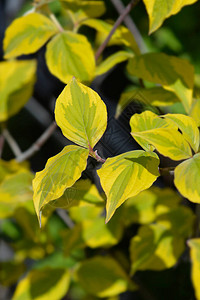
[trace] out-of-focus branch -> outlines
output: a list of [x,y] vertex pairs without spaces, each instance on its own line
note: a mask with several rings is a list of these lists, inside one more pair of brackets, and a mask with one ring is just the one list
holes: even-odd
[[57,210],[56,208],[56,211],[58,215],[69,228],[72,229],[74,227],[74,223],[73,222],[69,216],[66,211],[58,208]]
[[51,136],[57,127],[57,125],[54,120],[52,123],[44,132],[29,149],[17,156],[16,161],[21,162],[29,158],[35,154],[35,152],[39,151],[40,149],[43,145]]
[[0,135],[0,158],[1,158],[3,150],[5,139],[3,135],[4,134]]
[[127,15],[129,14],[132,9],[139,1],[140,0],[132,0],[126,7],[122,13],[120,15],[116,21],[107,37],[104,41],[100,46],[97,51],[95,56],[96,62],[106,47],[112,36],[116,30],[121,24],[124,20]]
[[15,140],[7,129],[5,128],[2,133],[5,139],[9,145],[11,149],[15,155],[17,157],[21,155],[21,153],[22,153],[20,148]]
[[[137,27],[132,19],[129,14],[127,14],[124,19],[124,22],[127,27],[130,31],[134,37],[136,42],[137,42],[138,46],[139,47],[141,52],[143,53],[147,52],[147,48],[141,35]],[[110,0],[115,8],[121,16],[125,8],[121,0]]]

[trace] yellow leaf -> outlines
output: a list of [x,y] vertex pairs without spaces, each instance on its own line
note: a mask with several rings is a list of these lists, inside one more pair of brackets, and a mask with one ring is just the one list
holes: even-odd
[[149,25],[149,33],[151,33],[158,29],[161,26],[165,19],[171,16],[176,14],[186,5],[192,4],[196,2],[198,0],[181,0],[183,1],[178,0],[164,1],[160,2],[160,0],[143,0],[144,3],[146,7],[147,12],[148,12],[150,24]]
[[95,256],[92,258],[88,259],[81,263],[76,273],[77,278],[81,285],[88,293],[101,298],[114,296],[126,291],[130,285],[133,290],[135,287],[127,275],[118,263],[113,258],[106,256]]
[[36,13],[32,13],[25,16],[15,19],[7,29],[5,35],[3,47],[4,47],[5,54],[4,56],[6,59],[19,56],[24,54],[28,54],[33,53],[40,49],[50,38],[58,32],[57,28],[52,21],[43,15]]
[[97,171],[100,178],[101,184],[106,194],[107,198],[106,211],[107,211],[106,222],[108,222],[113,215],[116,209],[127,199],[136,195],[142,191],[150,187],[159,175],[158,168],[159,163],[159,159],[155,153],[151,152],[145,152],[141,150],[137,150],[122,154],[112,158],[108,158],[100,170]]
[[117,106],[116,113],[116,118],[120,117],[119,116],[126,107],[131,103],[135,101],[139,101],[145,108],[149,108],[151,105],[156,106],[166,106],[171,105],[179,101],[178,97],[172,92],[168,91],[163,88],[159,86],[155,87],[149,88],[139,88],[131,87],[126,91],[121,94],[120,99]]
[[40,211],[45,205],[51,201],[61,197],[67,188],[72,186],[80,177],[82,172],[86,167],[89,150],[85,149],[78,146],[71,145],[65,147],[60,153],[53,157],[49,159],[44,169],[36,174],[35,178],[33,181],[33,188],[34,192],[33,199],[36,212],[39,220],[40,220]]
[[55,111],[55,115],[56,121],[58,125],[61,129],[65,137],[66,137],[75,143],[86,148],[92,147],[92,149],[99,140],[103,134],[106,128],[107,124],[107,112],[106,107],[104,103],[101,99],[98,94],[91,89],[78,82],[73,78],[69,83],[64,89],[58,98],[56,104]]
[[21,280],[18,284],[12,299],[15,300],[20,300],[24,299],[29,300],[49,300],[51,299],[58,300],[64,297],[69,287],[70,279],[69,271],[64,269],[44,268],[42,269],[34,270],[30,271],[26,277]]
[[132,276],[137,270],[158,270],[158,271],[170,268],[175,265],[184,250],[184,239],[181,237],[173,235],[173,233],[160,224],[153,224],[141,226],[139,230],[137,235],[132,238],[130,248],[130,254],[132,263],[131,268],[131,272]]
[[98,66],[96,68],[95,75],[98,76],[103,74],[110,70],[113,67],[117,64],[127,60],[131,57],[133,57],[133,54],[125,51],[119,51],[114,54],[110,56],[106,59]]
[[188,199],[192,202],[196,203],[200,203],[200,184],[199,186],[200,178],[200,153],[199,153],[197,154],[196,154],[191,158],[183,162],[176,167],[174,173],[174,182],[176,187],[183,196]]
[[26,103],[32,95],[35,81],[36,65],[36,61],[32,60],[21,61],[12,61],[0,62],[0,100],[1,98],[0,105],[0,122],[5,121],[9,118],[17,113]]
[[192,280],[195,291],[195,295],[197,300],[200,300],[200,284],[199,286],[200,278],[200,238],[195,238],[197,239],[191,239],[187,241],[188,246],[189,244],[190,250],[190,254],[192,262],[192,272],[191,277],[192,275]]
[[89,82],[93,79],[95,70],[95,60],[93,51],[91,46],[86,37],[80,34],[75,33],[68,31],[57,34],[47,45],[46,58],[47,64],[49,69],[51,73],[57,77],[65,83],[68,83],[73,76],[77,77],[81,81],[85,82]]
[[151,82],[155,83],[160,84],[167,90],[174,92],[183,104],[186,112],[189,112],[192,104],[192,97],[194,81],[194,68],[189,62],[184,59],[179,58],[174,56],[170,56],[163,53],[149,53],[138,56],[136,56],[130,59],[128,65],[128,71],[130,74]]
[[131,134],[136,140],[144,149],[148,149],[152,146],[158,150],[162,155],[167,156],[174,160],[180,160],[188,158],[192,156],[191,148],[186,140],[183,135],[179,132],[176,124],[168,121],[166,117],[166,119],[161,118],[150,111],[146,111],[140,114],[136,114],[132,116],[130,122],[131,130]]
[[195,153],[198,151],[199,147],[199,131],[197,126],[195,120],[188,116],[181,114],[167,114],[163,116],[165,117],[163,118],[168,119],[172,121],[178,126],[182,133],[185,139],[186,139],[193,149]]

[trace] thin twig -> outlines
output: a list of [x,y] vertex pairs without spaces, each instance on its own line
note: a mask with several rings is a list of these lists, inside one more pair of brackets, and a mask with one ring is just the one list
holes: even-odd
[[71,229],[74,227],[74,223],[73,222],[67,213],[67,212],[61,209],[56,209],[56,211],[58,215],[67,226]]
[[20,147],[19,146],[8,130],[5,128],[2,133],[3,135],[10,147],[16,157],[20,156],[22,152],[21,151]]
[[18,156],[17,155],[16,161],[21,162],[22,162],[27,159],[34,155],[36,152],[40,150],[40,149],[43,145],[51,136],[57,127],[57,125],[54,120],[52,123],[44,132],[36,141],[29,149],[22,153]]
[[[128,15],[124,18],[124,22],[127,27],[130,31],[134,37],[135,41],[136,41],[141,52],[142,53],[143,53],[147,52],[147,48],[141,35],[137,27],[134,22],[130,16],[131,15]],[[111,1],[113,5],[120,15],[122,14],[125,8],[125,7],[121,0],[111,0]]]
[[106,39],[104,41],[100,46],[97,51],[95,56],[96,62],[106,47],[112,36],[116,30],[120,25],[123,21],[124,19],[129,13],[132,9],[138,2],[140,0],[132,0],[126,7],[123,12],[118,18],[112,28]]

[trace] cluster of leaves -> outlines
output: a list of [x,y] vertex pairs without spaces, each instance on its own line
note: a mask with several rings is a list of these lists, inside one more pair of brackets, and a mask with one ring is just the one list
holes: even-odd
[[[20,164],[15,160],[8,162],[0,160],[0,217],[5,219],[2,231],[4,235],[8,233],[15,255],[12,261],[2,263],[0,277],[3,284],[13,285],[28,268],[24,263],[27,259],[38,260],[18,283],[12,299],[61,299],[67,292],[72,299],[118,299],[119,295],[128,290],[136,290],[140,288],[133,280],[137,271],[153,270],[160,271],[175,266],[188,245],[191,249],[192,277],[196,298],[200,299],[199,281],[200,277],[200,239],[195,237],[194,228],[196,217],[190,208],[182,204],[182,196],[195,203],[200,203],[199,171],[200,161],[199,147],[200,103],[194,92],[194,68],[188,61],[161,53],[150,53],[142,54],[131,32],[125,26],[118,26],[107,45],[120,45],[121,50],[111,55],[105,60],[95,57],[95,53],[113,27],[112,23],[98,18],[105,12],[105,2],[99,1],[61,0],[60,5],[60,23],[50,9],[49,1],[35,1],[34,8],[25,15],[16,19],[6,30],[4,41],[5,61],[0,63],[0,119],[3,128],[7,120],[18,112],[26,103],[32,94],[36,76],[36,60],[17,60],[18,56],[34,53],[46,44],[46,62],[50,72],[67,85],[57,99],[55,109],[55,119],[64,136],[73,143],[48,160],[45,168],[34,176],[31,172],[27,161]],[[107,111],[106,106],[97,93],[87,86],[96,77],[103,74],[122,61],[128,61],[127,72],[131,78],[143,80],[148,87],[133,86],[122,94],[116,110],[116,118],[129,105],[133,97],[146,104],[158,107],[163,110],[163,114],[158,115],[148,109],[140,114],[134,114],[130,120],[131,135],[142,149],[127,152],[117,156],[103,159],[94,148],[105,132],[107,125]],[[196,0],[174,1],[161,8],[159,1],[144,1],[150,20],[150,33],[158,29],[166,18],[178,12],[185,5],[194,3]],[[162,155],[176,162],[174,169],[174,184],[177,191],[167,188],[151,187],[160,175],[171,170],[167,165],[164,170],[159,167]],[[102,164],[97,171],[104,193],[99,194],[97,187],[88,180],[81,179],[82,173],[86,168],[89,155]],[[138,231],[129,238],[129,250],[125,253],[114,247],[121,242],[127,229],[134,225],[138,224]],[[58,207],[67,210],[70,218],[69,229],[57,219]],[[82,26],[92,27],[96,32],[95,40],[91,42],[79,31]],[[176,102],[181,105],[183,113],[170,113],[170,109]],[[43,228],[39,229],[35,212]],[[104,210],[106,206],[106,225]]]

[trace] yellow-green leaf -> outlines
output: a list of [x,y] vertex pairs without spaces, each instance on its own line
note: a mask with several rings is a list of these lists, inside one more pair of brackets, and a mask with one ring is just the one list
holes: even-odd
[[200,99],[197,99],[193,104],[190,112],[190,116],[196,121],[198,127],[200,127]]
[[93,17],[98,17],[105,13],[105,5],[104,1],[95,1],[77,0],[62,0],[63,3],[66,3],[65,7],[70,10],[77,12],[77,11],[82,10],[86,16]]
[[88,203],[84,201],[80,201],[77,206],[73,207],[69,209],[69,214],[72,220],[73,220],[76,222],[82,222],[86,220],[95,219],[102,213],[102,208],[101,206],[97,206],[91,203]]
[[40,212],[43,207],[49,202],[62,196],[64,192],[67,188],[72,186],[80,177],[82,172],[86,167],[89,150],[85,149],[78,146],[71,145],[65,147],[60,153],[53,157],[48,160],[46,165],[44,169],[37,173],[33,181],[33,188],[34,192],[33,199],[35,207],[36,212],[39,219]]
[[116,117],[117,119],[122,112],[131,102],[138,101],[147,108],[152,105],[155,106],[166,106],[171,105],[179,101],[179,100],[176,95],[172,92],[166,90],[159,86],[155,87],[149,88],[138,88],[132,87],[130,88],[126,91],[122,93],[116,109]]
[[159,163],[159,159],[155,153],[151,152],[145,152],[141,150],[137,150],[122,154],[112,158],[108,158],[101,169],[97,171],[100,178],[101,184],[106,194],[107,198],[106,211],[107,211],[106,222],[108,222],[114,213],[117,208],[127,199],[136,195],[142,191],[150,187],[159,175],[158,168]]
[[181,200],[181,198],[176,192],[171,189],[167,188],[161,189],[157,187],[152,187],[146,190],[135,196],[128,199],[124,204],[123,214],[124,218],[123,218],[126,225],[129,225],[133,223],[146,224],[154,222],[157,217],[162,214],[166,213],[170,211],[174,208],[177,207]]
[[117,64],[127,60],[131,57],[133,57],[133,54],[125,51],[119,51],[114,54],[110,56],[106,59],[98,66],[96,68],[95,75],[97,76],[102,75],[102,74],[107,72],[108,71]]
[[[115,45],[124,45],[132,49],[136,55],[140,55],[140,51],[136,42],[132,34],[129,30],[129,29],[124,26],[119,26],[114,33],[111,38],[108,44],[108,46]],[[98,32],[97,37],[97,42],[98,44],[102,44],[102,43],[108,35],[112,29],[113,25],[105,21],[97,19],[87,19],[82,21],[80,25],[85,25],[95,29]]]
[[131,130],[131,134],[137,142],[144,150],[148,151],[152,151],[156,148],[155,147],[145,139],[141,138],[138,134],[141,134],[142,137],[142,133],[153,129],[164,128],[169,127],[168,123],[153,112],[147,110],[140,114],[135,114],[131,117],[130,122]]
[[1,285],[6,286],[10,286],[16,283],[20,277],[21,276],[23,275],[26,269],[26,267],[24,263],[20,261],[19,262],[15,261],[1,261],[0,264],[0,279]]
[[35,60],[18,61],[12,60],[14,61],[6,61],[0,63],[0,100],[1,98],[0,105],[0,122],[5,121],[9,118],[14,115],[24,106],[31,96],[33,91],[33,87],[35,82],[36,64]]
[[65,31],[56,35],[47,45],[46,58],[47,64],[49,69],[51,73],[57,77],[65,83],[68,83],[73,76],[74,76],[81,81],[85,82],[89,82],[93,79],[95,70],[95,63],[94,54],[91,46],[86,37],[80,34],[74,33],[69,31]]
[[183,162],[176,167],[174,173],[174,182],[176,187],[183,196],[188,199],[192,202],[196,203],[200,203],[200,184],[199,186],[200,178],[200,153],[199,153],[197,154],[196,154],[191,158]]
[[105,248],[110,247],[117,244],[122,237],[123,233],[123,226],[121,216],[120,214],[115,214],[108,224],[105,224],[105,220],[104,217],[100,216],[100,215],[94,219],[93,220],[89,220],[89,219],[82,222],[83,240],[85,241],[86,245],[90,247],[90,248],[107,247]]
[[107,124],[107,112],[106,107],[104,103],[101,99],[98,94],[91,89],[78,82],[73,78],[69,83],[64,89],[58,98],[56,104],[55,111],[55,115],[56,121],[58,125],[61,129],[64,135],[69,139],[75,143],[79,145],[87,148],[91,147],[93,148],[103,134],[106,128]]
[[161,26],[165,19],[171,16],[176,14],[186,5],[192,4],[196,2],[198,0],[181,0],[183,1],[178,0],[164,1],[160,2],[160,0],[143,0],[144,3],[146,7],[147,12],[149,16],[149,23],[150,21],[149,28],[149,33],[151,33],[158,29]]
[[189,244],[190,250],[190,254],[192,262],[192,273],[191,275],[193,284],[195,291],[195,295],[197,300],[200,300],[200,284],[199,286],[200,278],[200,238],[196,238],[198,239],[191,239],[187,241],[188,246]]
[[183,135],[179,132],[176,124],[159,117],[150,111],[146,111],[140,114],[136,114],[132,116],[130,122],[131,130],[131,134],[136,140],[144,149],[148,149],[152,146],[158,150],[162,155],[167,156],[174,160],[180,160],[188,158],[192,156],[191,148],[188,143],[185,139]]
[[181,114],[167,114],[163,116],[166,118],[164,119],[168,119],[172,121],[178,126],[182,133],[184,137],[188,142],[191,146],[193,148],[194,152],[197,152],[199,148],[199,131],[197,126],[195,120],[188,116]]
[[0,183],[8,176],[15,173],[22,171],[27,171],[29,168],[29,166],[27,162],[25,161],[22,163],[17,163],[16,160],[5,161],[0,159]]
[[54,23],[50,19],[43,15],[38,13],[32,13],[25,16],[15,19],[7,29],[5,35],[3,47],[4,47],[5,54],[4,56],[6,59],[19,56],[20,55],[34,53],[39,49],[54,35],[58,32],[58,30]]
[[189,112],[192,104],[192,97],[194,81],[194,68],[189,62],[184,59],[179,58],[174,56],[170,56],[163,53],[149,53],[138,56],[136,56],[129,60],[128,66],[128,70],[130,74],[151,82],[155,83],[160,84],[167,90],[174,92],[183,104],[186,111]]
[[50,299],[59,300],[64,297],[69,288],[70,278],[69,271],[65,269],[44,268],[44,269],[33,270],[24,278],[20,281],[13,296],[12,300],[24,300],[22,299],[31,300],[48,300]]
[[171,230],[173,234],[178,236],[180,237],[187,238],[193,233],[195,216],[190,208],[180,205],[177,207],[172,207],[169,211],[159,214],[156,219],[156,222],[162,225],[167,229]]
[[29,205],[30,202],[32,202],[33,193],[32,191],[32,187],[31,183],[32,183],[33,176],[31,172],[27,170],[27,171],[24,170],[11,175],[7,176],[4,180],[0,185],[0,217],[3,218],[11,217],[16,209],[23,206]]
[[101,298],[114,296],[119,294],[128,290],[130,285],[133,289],[133,284],[125,272],[117,262],[113,258],[106,256],[95,256],[92,258],[88,259],[81,263],[76,273],[77,278],[81,285],[88,293]]
[[184,241],[182,237],[176,236],[169,230],[160,224],[153,224],[140,227],[138,234],[132,238],[130,248],[130,254],[132,263],[131,267],[131,271],[132,275],[139,270],[163,270],[171,267],[176,264],[177,261],[184,250]]

